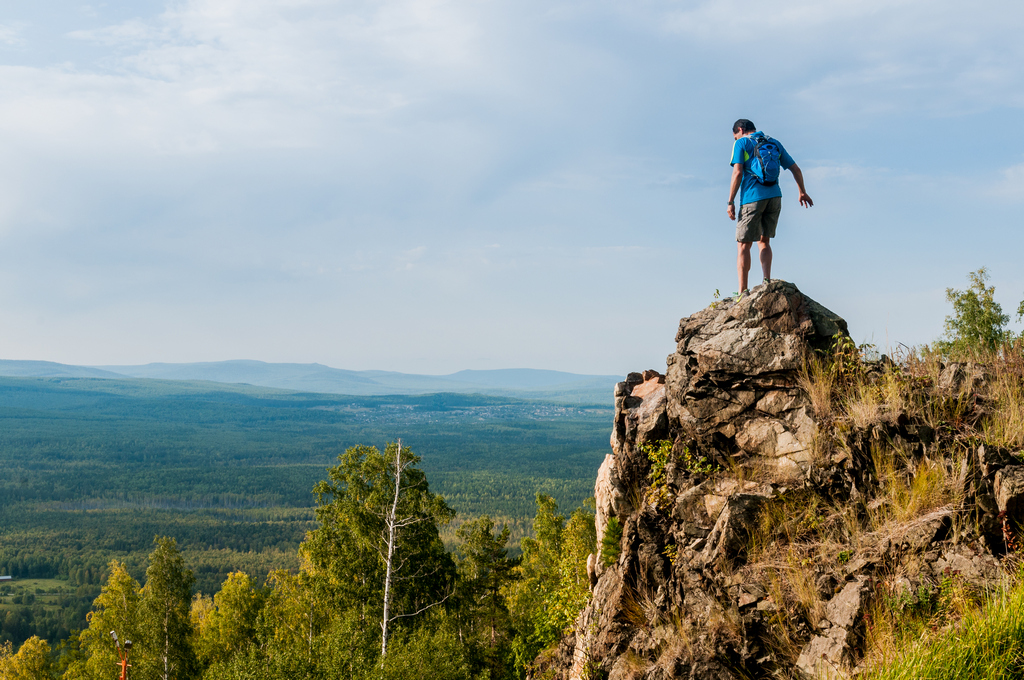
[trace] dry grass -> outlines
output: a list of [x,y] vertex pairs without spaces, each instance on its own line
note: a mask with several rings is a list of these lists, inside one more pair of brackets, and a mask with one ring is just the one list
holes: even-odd
[[[806,640],[807,630],[815,628],[832,593],[822,591],[831,575],[839,584],[845,580],[843,564],[883,540],[903,534],[913,522],[933,511],[954,509],[950,536],[957,541],[974,533],[973,516],[963,508],[968,482],[969,458],[980,442],[1016,450],[1024,449],[1024,342],[997,354],[973,359],[983,364],[985,383],[966,381],[958,391],[938,388],[945,360],[934,353],[909,351],[894,362],[863,363],[853,344],[843,340],[828,356],[811,358],[806,364],[799,383],[808,396],[820,429],[813,450],[813,463],[826,466],[839,453],[855,454],[854,443],[874,439],[867,454],[877,485],[860,501],[833,504],[808,489],[795,489],[765,504],[752,531],[744,574],[764,587],[777,610],[766,613],[774,654],[794,662]],[[877,600],[870,616],[868,647],[869,666],[902,656],[911,641],[934,635],[978,609],[978,594],[953,578],[912,593],[887,592]],[[893,442],[885,435],[907,419],[915,426],[931,428],[925,444],[909,444],[893,434]],[[751,476],[770,480],[771,471],[753,466]],[[965,367],[967,375],[978,370],[974,367]],[[893,583],[907,583],[894,577]]]
[[994,403],[993,415],[984,422],[983,430],[986,440],[994,445],[1017,449],[1024,448],[1024,341],[1019,341],[1014,347],[1008,348],[1001,354],[998,360],[990,364],[991,376],[989,387],[989,400]]
[[635,627],[649,633],[657,626],[668,622],[668,616],[657,606],[654,594],[647,588],[636,588],[628,585],[624,585],[622,600],[623,617]]
[[809,397],[815,415],[819,423],[828,423],[832,421],[833,417],[834,394],[836,387],[836,378],[829,369],[827,361],[813,355],[806,361],[799,380],[799,385]]
[[933,460],[922,458],[917,460],[901,447],[890,444],[886,446],[872,446],[872,455],[874,467],[880,485],[880,493],[875,505],[868,510],[870,530],[878,532],[889,532],[934,510],[944,507],[957,507],[962,504],[965,490],[964,466],[960,465],[963,453],[956,457]]

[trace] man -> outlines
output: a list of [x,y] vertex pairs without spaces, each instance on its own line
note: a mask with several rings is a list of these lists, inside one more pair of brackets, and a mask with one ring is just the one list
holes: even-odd
[[[772,252],[769,239],[774,238],[781,208],[781,188],[778,181],[766,184],[759,181],[752,169],[757,141],[763,136],[749,119],[739,119],[733,125],[734,143],[731,164],[733,169],[727,211],[730,220],[737,220],[736,199],[739,193],[739,215],[736,234],[738,249],[737,269],[739,281],[739,296],[748,293],[748,275],[751,264],[751,245],[756,240],[759,245],[759,256],[765,284],[771,277]],[[777,140],[772,140],[778,148],[780,168],[791,171],[799,189],[799,203],[805,207],[813,206],[813,202],[805,190],[802,172],[789,154]]]

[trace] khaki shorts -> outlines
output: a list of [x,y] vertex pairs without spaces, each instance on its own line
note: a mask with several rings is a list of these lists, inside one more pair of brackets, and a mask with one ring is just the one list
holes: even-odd
[[740,206],[737,218],[736,241],[743,243],[758,241],[763,237],[774,238],[781,210],[781,197],[774,197]]

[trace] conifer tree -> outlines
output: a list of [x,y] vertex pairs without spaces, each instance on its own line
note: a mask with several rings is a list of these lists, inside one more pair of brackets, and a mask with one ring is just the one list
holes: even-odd
[[462,525],[456,534],[461,543],[458,549],[461,559],[459,563],[460,581],[459,609],[468,631],[464,637],[460,629],[460,637],[469,642],[471,638],[483,647],[483,664],[488,669],[491,678],[497,679],[504,676],[504,647],[508,640],[510,621],[503,588],[512,578],[511,572],[517,561],[509,558],[506,546],[511,531],[507,525],[495,533],[493,520],[486,515]]

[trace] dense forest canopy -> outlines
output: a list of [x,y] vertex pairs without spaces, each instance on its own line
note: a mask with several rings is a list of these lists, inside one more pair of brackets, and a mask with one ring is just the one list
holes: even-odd
[[450,548],[462,523],[485,514],[509,528],[511,552],[518,553],[520,538],[530,533],[536,492],[548,494],[565,507],[578,507],[592,492],[593,474],[607,447],[606,424],[610,411],[601,406],[581,407],[471,395],[433,395],[406,397],[354,397],[296,393],[240,386],[146,380],[0,378],[0,533],[0,575],[12,574],[17,580],[0,587],[0,640],[18,644],[35,634],[55,645],[85,624],[85,615],[116,558],[133,578],[142,582],[154,535],[173,536],[194,573],[197,591],[213,595],[232,571],[244,571],[261,587],[273,569],[298,569],[298,548],[307,532],[315,528],[313,488],[346,449],[359,444],[380,444],[400,437],[420,456],[431,486],[457,513],[454,521],[440,528],[442,538]]

